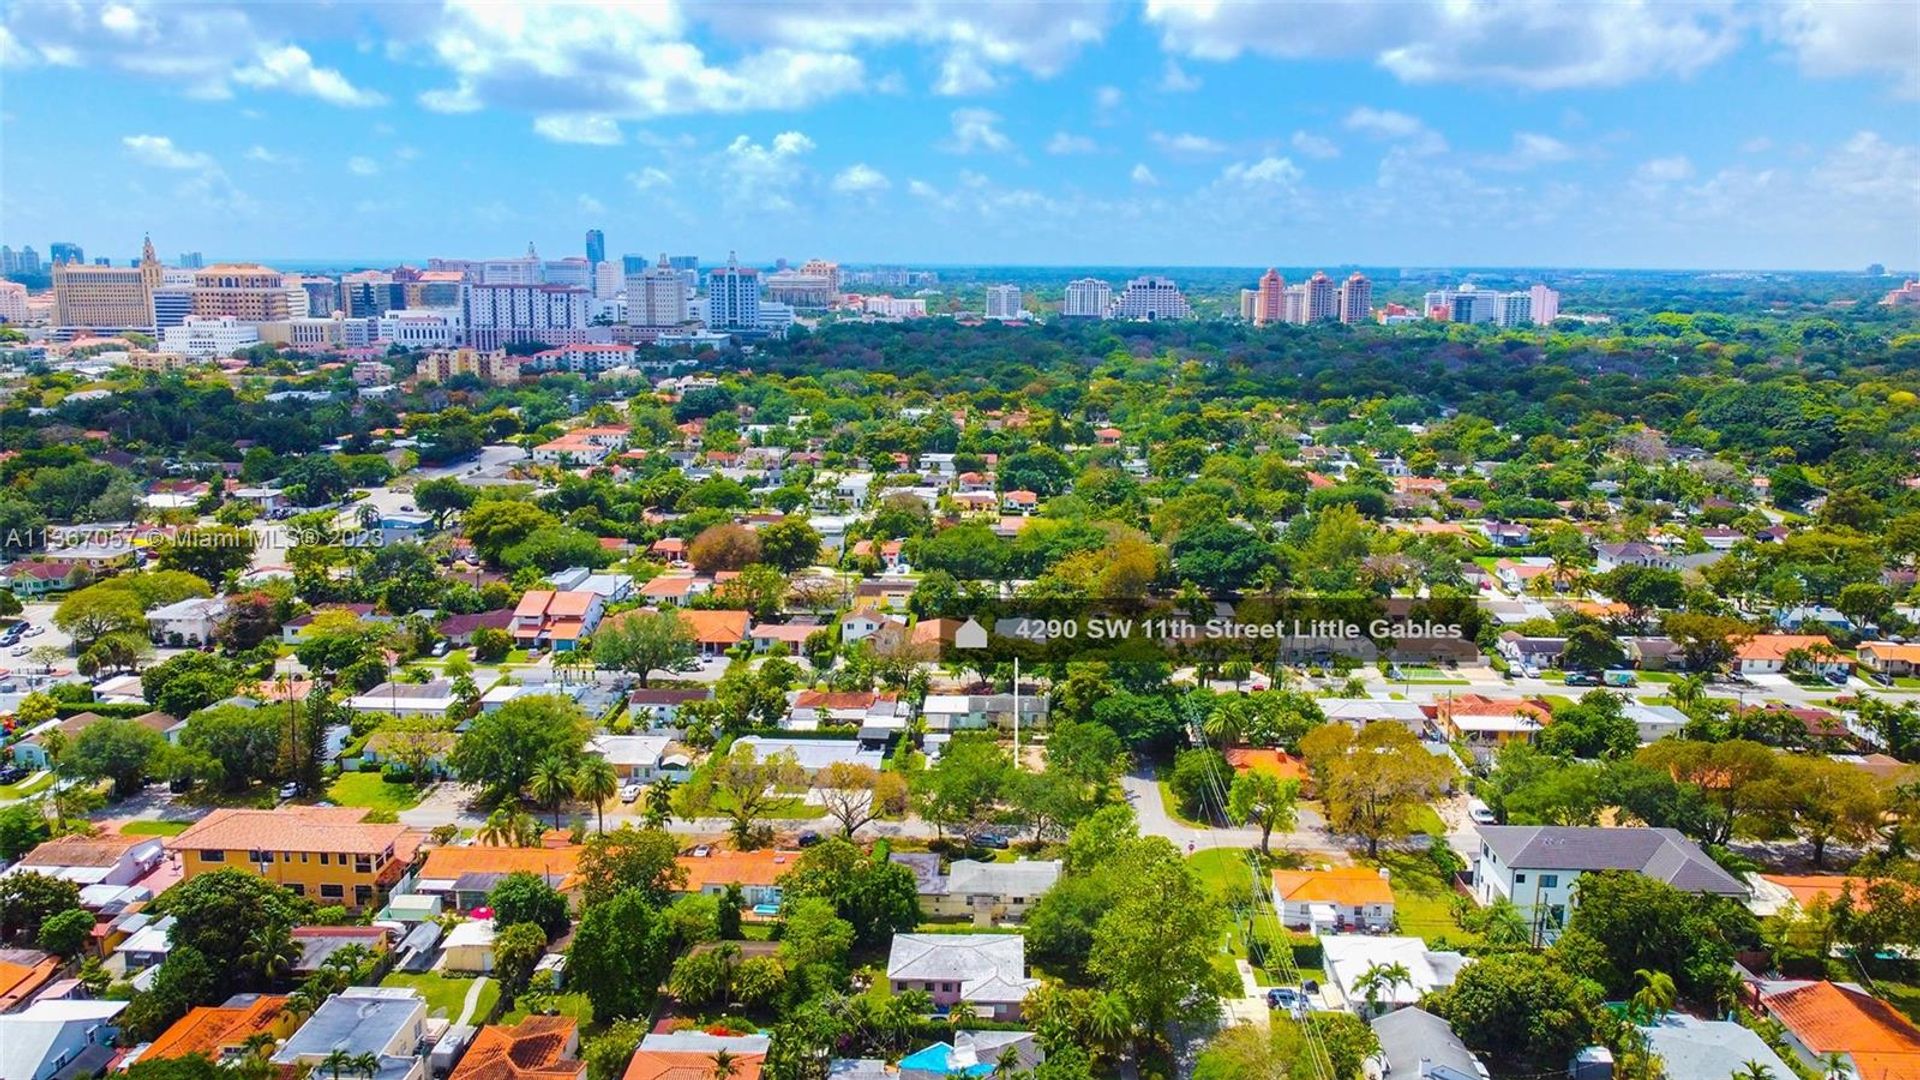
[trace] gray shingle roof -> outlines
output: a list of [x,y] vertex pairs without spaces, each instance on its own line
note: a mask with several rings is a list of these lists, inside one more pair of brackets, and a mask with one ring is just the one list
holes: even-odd
[[1744,897],[1749,890],[1736,878],[1711,860],[1699,846],[1674,829],[1537,826],[1478,826],[1482,840],[1502,863],[1517,870],[1633,870],[1687,891]]
[[1421,1061],[1430,1062],[1435,1080],[1473,1080],[1487,1075],[1486,1070],[1444,1020],[1417,1007],[1408,1007],[1383,1014],[1369,1022],[1380,1042],[1380,1053],[1387,1063],[1386,1076],[1392,1080],[1419,1080]]

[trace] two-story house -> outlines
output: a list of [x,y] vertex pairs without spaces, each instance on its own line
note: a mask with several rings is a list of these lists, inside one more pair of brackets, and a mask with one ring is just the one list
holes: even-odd
[[275,809],[218,808],[167,843],[168,848],[180,856],[184,879],[223,869],[236,869],[265,878],[321,905],[342,905],[355,912],[384,903],[387,893],[413,863],[423,835],[400,824],[367,823],[365,808],[285,806]]
[[524,594],[515,609],[511,631],[518,646],[524,648],[552,647],[556,651],[569,651],[597,627],[604,612],[605,599],[596,592],[580,590],[531,590]]
[[1575,902],[1575,884],[1582,874],[1606,870],[1632,870],[1685,891],[1746,899],[1749,886],[1714,862],[1696,843],[1670,828],[1586,827],[1478,825],[1480,844],[1473,871],[1475,895],[1483,906],[1503,898],[1518,907],[1543,941],[1553,939]]

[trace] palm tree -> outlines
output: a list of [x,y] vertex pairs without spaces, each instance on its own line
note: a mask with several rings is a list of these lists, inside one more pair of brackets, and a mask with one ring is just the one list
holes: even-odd
[[315,1067],[315,1073],[325,1069],[331,1076],[333,1080],[339,1080],[342,1073],[353,1068],[354,1056],[343,1049],[337,1048],[327,1054]]
[[1016,1047],[1010,1045],[1004,1049],[996,1061],[991,1076],[1000,1080],[1011,1077],[1020,1072],[1022,1063],[1019,1051]]
[[1818,1057],[1815,1063],[1820,1070],[1823,1080],[1852,1080],[1854,1073],[1851,1063],[1847,1055],[1841,1052],[1829,1052]]
[[380,1061],[378,1055],[372,1052],[365,1052],[351,1058],[348,1067],[354,1072],[361,1075],[370,1080],[378,1074],[380,1067]]
[[604,834],[604,804],[619,793],[619,776],[614,766],[603,757],[591,754],[582,763],[573,778],[573,793],[576,797],[591,803],[596,811],[598,831]]
[[515,815],[509,807],[502,806],[492,812],[477,832],[477,838],[484,844],[499,846],[512,846],[517,839]]
[[948,1021],[950,1028],[957,1031],[969,1024],[973,1023],[977,1018],[976,1009],[966,1002],[962,1001],[951,1006],[948,1011]]
[[1642,968],[1633,973],[1640,987],[1632,996],[1629,1002],[1629,1014],[1642,1023],[1651,1022],[1663,1016],[1673,1008],[1677,1000],[1677,989],[1672,978],[1664,972]]
[[733,1053],[725,1049],[719,1049],[713,1054],[710,1074],[713,1080],[730,1080],[736,1070],[737,1061]]
[[654,782],[649,788],[646,795],[646,823],[649,828],[662,828],[673,820],[672,794],[676,785],[674,779],[663,777]]
[[535,799],[547,805],[553,816],[555,830],[559,828],[561,803],[572,793],[573,784],[571,773],[564,759],[557,756],[549,756],[536,765],[529,782],[530,789]]
[[301,955],[301,949],[293,940],[287,928],[278,923],[269,923],[255,930],[247,939],[245,953],[239,958],[241,965],[257,972],[269,982],[275,982],[289,974]]
[[1404,984],[1412,988],[1413,982],[1409,969],[1403,964],[1397,963],[1384,965],[1376,963],[1370,966],[1355,980],[1354,988],[1362,994],[1371,1012],[1377,1012],[1381,997],[1397,985]]
[[265,1057],[268,1051],[272,1049],[278,1041],[271,1031],[257,1031],[245,1038],[241,1044],[241,1050],[246,1057]]
[[1115,993],[1104,993],[1094,999],[1088,1018],[1088,1033],[1100,1053],[1116,1059],[1133,1033],[1133,1020],[1125,1000]]
[[1742,1063],[1741,1067],[1731,1074],[1731,1080],[1776,1080],[1774,1071],[1767,1065],[1752,1058]]

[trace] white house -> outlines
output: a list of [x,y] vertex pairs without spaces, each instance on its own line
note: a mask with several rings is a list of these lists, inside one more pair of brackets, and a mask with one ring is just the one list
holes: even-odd
[[112,1022],[130,1003],[122,1000],[60,999],[39,1001],[18,1012],[0,1016],[0,1076],[12,1080],[51,1080],[56,1077],[92,1076],[104,1069],[113,1056],[112,1046],[119,1032]]
[[165,858],[164,842],[160,837],[110,834],[93,837],[77,834],[69,834],[41,843],[4,873],[33,872],[73,882],[83,888],[95,885],[123,886],[132,884],[157,867]]
[[198,646],[210,642],[220,621],[226,613],[227,605],[224,598],[189,598],[148,611],[146,616],[151,640],[157,644],[173,647]]
[[314,1067],[336,1049],[351,1055],[372,1054],[381,1064],[375,1080],[414,1080],[425,1076],[425,1058],[418,1053],[426,1037],[426,1000],[416,989],[404,987],[350,987],[327,999],[269,1059],[274,1065]]
[[650,782],[661,773],[665,754],[671,742],[668,737],[655,735],[620,735],[602,734],[594,737],[588,744],[588,752],[599,755],[612,765],[623,782]]
[[443,966],[450,972],[486,974],[492,972],[494,964],[493,948],[495,937],[495,928],[492,919],[471,919],[457,923],[448,931],[442,943]]
[[[1456,952],[1430,951],[1424,940],[1414,937],[1343,934],[1319,937],[1329,988],[1338,990],[1349,1007],[1360,1013],[1390,1011],[1418,1003],[1425,994],[1450,986],[1470,958]],[[1409,978],[1374,988],[1375,1007],[1369,1011],[1365,974],[1374,967],[1388,968],[1401,965]]]
[[1474,889],[1482,906],[1503,898],[1515,904],[1546,940],[1556,936],[1574,902],[1574,886],[1582,873],[1603,870],[1633,870],[1685,891],[1746,899],[1749,887],[1706,855],[1697,844],[1671,828],[1524,826],[1479,825],[1480,847],[1474,862]]
[[1018,1020],[1023,999],[1041,981],[1026,977],[1023,936],[1011,934],[923,934],[895,933],[886,972],[894,994],[921,988],[931,995],[937,1008],[945,1009],[963,1001],[985,1019]]
[[970,918],[978,926],[994,925],[1005,919],[1021,921],[1035,902],[1056,884],[1063,870],[1062,861],[1021,859],[1011,863],[985,862],[964,859],[953,861],[945,875],[923,885],[920,891],[921,907],[925,915],[936,918]]

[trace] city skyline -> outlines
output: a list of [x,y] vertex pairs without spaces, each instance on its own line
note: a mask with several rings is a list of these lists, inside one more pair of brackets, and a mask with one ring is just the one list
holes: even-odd
[[1830,269],[1920,265],[1920,13],[1910,5],[1342,5],[1338,16],[1300,4],[1182,5],[824,4],[801,10],[737,4],[627,8],[428,6],[11,5],[0,32],[10,149],[0,168],[0,238],[16,247],[66,240],[124,263],[131,239],[150,231],[162,252],[206,251],[208,258],[362,262],[505,256],[532,240],[548,258],[582,254],[585,230],[604,229],[608,254],[739,250],[744,263],[823,255],[847,264],[1164,267],[1357,266]]

